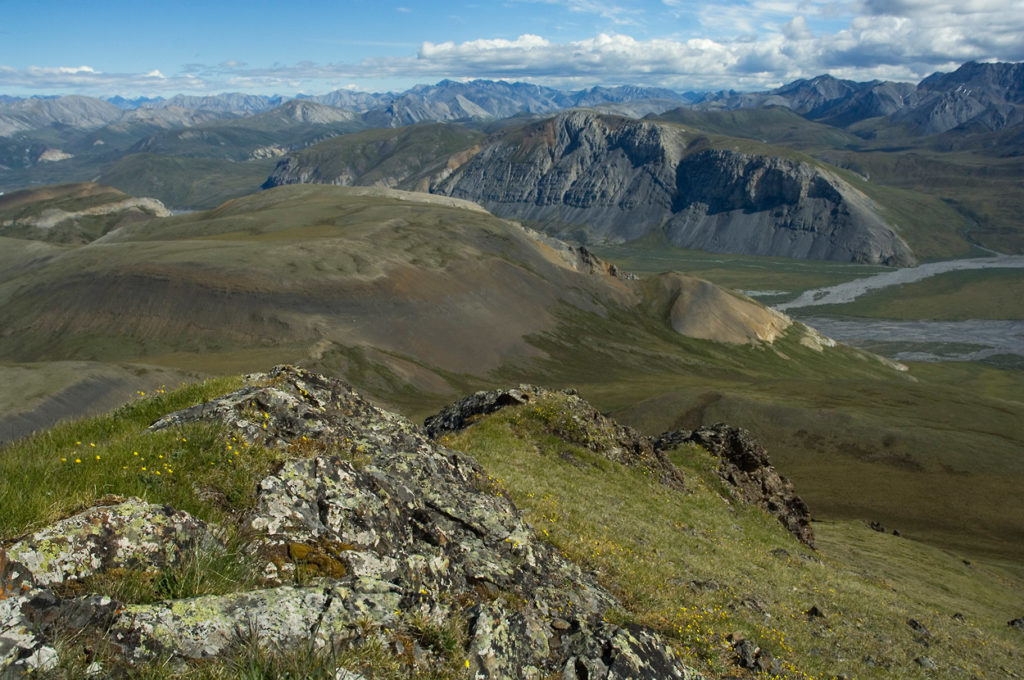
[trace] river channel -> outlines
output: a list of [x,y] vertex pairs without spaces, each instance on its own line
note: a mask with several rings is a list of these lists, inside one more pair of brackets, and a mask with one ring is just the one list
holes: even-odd
[[777,310],[787,312],[800,310],[800,320],[839,341],[866,349],[897,360],[914,361],[970,361],[990,359],[994,357],[1009,357],[1014,365],[1024,364],[1024,320],[911,321],[830,319],[808,316],[807,308],[822,305],[847,303],[866,293],[888,287],[910,283],[948,272],[972,269],[1024,269],[1024,256],[998,256],[927,263],[916,267],[892,270],[832,286],[805,291],[791,301],[775,304]]

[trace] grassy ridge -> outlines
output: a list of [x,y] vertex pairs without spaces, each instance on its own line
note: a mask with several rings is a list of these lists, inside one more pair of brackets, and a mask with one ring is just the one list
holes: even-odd
[[313,176],[302,180],[330,183],[340,180],[345,184],[366,186],[381,185],[413,189],[424,180],[442,170],[452,155],[470,149],[484,137],[482,133],[454,124],[426,123],[399,128],[373,129],[332,138],[291,155],[294,167]]
[[[1006,571],[964,561],[916,542],[871,531],[861,523],[816,523],[819,554],[796,542],[773,518],[735,501],[714,472],[716,461],[699,447],[685,446],[669,454],[688,479],[685,494],[663,485],[648,470],[616,464],[562,437],[567,416],[558,393],[538,401],[502,410],[443,442],[474,455],[490,474],[493,489],[514,499],[539,535],[591,571],[622,600],[623,608],[608,615],[619,623],[638,622],[658,629],[696,665],[713,674],[736,672],[728,638],[747,637],[774,656],[782,678],[832,678],[841,672],[857,678],[933,677],[915,660],[926,656],[944,676],[991,677],[1024,667],[1018,632],[1005,624],[1024,607],[1024,581]],[[238,387],[240,379],[227,378],[145,396],[106,416],[69,423],[0,450],[0,540],[8,540],[112,496],[139,496],[153,503],[166,503],[227,527],[252,504],[256,483],[284,454],[241,445],[217,426],[197,425],[152,434],[144,430],[153,419]],[[250,677],[331,677],[340,663],[383,679],[405,677],[386,645],[370,642],[351,648],[270,650],[254,641],[223,660],[190,662],[187,669],[160,663],[132,669],[132,677]],[[125,570],[94,579],[81,586],[133,602],[233,591],[258,584],[259,576],[229,537],[226,552],[199,556],[157,576]],[[91,657],[69,652],[57,672],[76,677],[104,650],[93,645]],[[457,640],[460,630],[421,630],[410,620],[412,635],[434,640]],[[429,677],[450,677],[458,663]],[[925,635],[908,623],[913,618],[928,629]],[[81,649],[72,636],[66,643],[68,650]]]
[[[551,359],[501,371],[503,382],[539,380],[552,387],[572,386],[603,411],[650,434],[722,421],[749,429],[763,441],[784,474],[794,479],[817,517],[837,519],[873,519],[939,545],[999,560],[1024,561],[1024,501],[1016,490],[1024,481],[1024,434],[1018,426],[1024,419],[1020,374],[977,367],[974,379],[944,374],[941,367],[926,366],[902,375],[867,355],[844,347],[820,353],[800,346],[795,334],[777,341],[773,348],[718,345],[680,338],[652,320],[586,317],[568,311],[561,331],[532,339]],[[979,385],[1003,385],[985,396]],[[948,512],[953,498],[957,512]]]
[[[611,462],[558,436],[559,398],[555,395],[544,400],[501,410],[444,442],[472,454],[494,475],[496,485],[516,501],[536,530],[571,558],[591,569],[625,603],[620,618],[654,626],[682,646],[693,661],[714,673],[726,673],[732,660],[725,637],[737,633],[752,639],[779,659],[783,678],[832,678],[841,673],[860,678],[931,677],[914,659],[929,656],[944,675],[995,677],[1002,668],[1024,668],[1015,633],[1005,624],[1024,603],[1020,581],[998,570],[969,566],[940,551],[907,540],[879,534],[858,523],[816,524],[822,553],[815,556],[789,536],[774,519],[753,508],[733,502],[713,471],[716,463],[701,449],[686,446],[671,456],[687,472],[688,492],[683,495],[660,484],[653,475]],[[907,620],[922,620],[930,633],[923,644]],[[806,613],[817,606],[822,617]]]

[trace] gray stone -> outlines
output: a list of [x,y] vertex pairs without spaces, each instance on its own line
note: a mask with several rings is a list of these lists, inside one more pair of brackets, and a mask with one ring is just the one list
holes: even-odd
[[220,544],[203,522],[183,512],[164,506],[149,504],[137,499],[129,499],[119,504],[95,507],[57,523],[13,544],[8,550],[8,571],[14,580],[29,578],[34,585],[45,586],[85,578],[98,572],[115,568],[161,569],[174,564],[195,551],[210,549]]
[[670,242],[678,246],[713,251],[897,265],[910,265],[916,261],[909,247],[881,215],[882,208],[833,172],[801,161],[724,149],[706,148],[691,151],[692,136],[682,128],[650,121],[630,121],[586,111],[571,111],[535,124],[529,132],[534,143],[522,146],[520,136],[494,140],[451,173],[431,186],[431,191],[478,202],[496,215],[550,224],[557,235],[592,243],[625,242],[639,238],[656,228],[662,230]]
[[[134,500],[92,509],[47,528],[11,547],[12,565],[26,588],[0,603],[0,675],[30,658],[48,665],[55,629],[72,623],[89,635],[106,636],[128,665],[165,657],[174,662],[220,656],[240,642],[253,641],[282,648],[310,640],[316,646],[341,645],[371,638],[381,639],[419,668],[439,663],[436,651],[407,637],[421,625],[454,627],[469,632],[462,653],[479,678],[548,677],[589,668],[587,678],[696,678],[658,634],[643,628],[619,628],[601,621],[617,601],[588,574],[536,537],[510,500],[489,487],[483,470],[469,457],[439,445],[406,419],[373,406],[340,381],[290,367],[280,367],[267,374],[248,377],[249,386],[211,402],[160,418],[154,430],[205,420],[220,421],[248,442],[288,450],[288,460],[259,483],[257,505],[245,519],[253,537],[246,549],[266,561],[267,584],[255,590],[142,604],[118,603],[94,595],[63,600],[39,583],[55,587],[113,567],[163,568],[189,552],[216,546],[215,531],[183,513]],[[616,440],[614,454],[626,459],[651,455],[653,447],[637,434],[638,449]],[[606,432],[623,434],[604,421],[595,420]],[[359,677],[339,670],[338,678]]]

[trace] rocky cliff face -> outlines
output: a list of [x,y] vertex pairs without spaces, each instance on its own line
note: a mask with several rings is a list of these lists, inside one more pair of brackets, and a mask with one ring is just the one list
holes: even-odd
[[896,265],[914,264],[915,259],[908,246],[879,214],[880,206],[833,173],[809,164],[776,157],[748,154],[719,149],[708,149],[686,157],[677,165],[674,213],[667,218],[664,228],[669,240],[676,245],[718,252],[732,252],[800,258]]
[[[193,554],[223,552],[222,530],[174,508],[154,506],[136,499],[115,499],[6,545],[0,557],[0,676],[53,668],[70,648],[57,643],[71,629],[78,644],[110,652],[90,666],[92,674],[126,673],[155,658],[174,667],[188,660],[224,656],[248,639],[279,649],[309,643],[326,647],[375,643],[403,662],[409,673],[424,671],[474,678],[695,678],[664,640],[651,629],[611,624],[603,615],[618,604],[593,578],[536,537],[512,504],[471,458],[433,442],[420,428],[365,401],[342,382],[288,367],[249,379],[249,386],[219,399],[160,419],[153,430],[199,421],[224,422],[239,439],[287,452],[279,468],[260,482],[256,509],[239,519],[250,538],[244,550],[265,565],[261,585],[248,591],[139,604],[88,594],[87,579],[98,575],[155,574]],[[422,631],[427,628],[456,631],[444,646]],[[338,668],[337,677],[354,678],[358,669]]]
[[538,221],[561,234],[593,242],[624,242],[660,229],[674,245],[715,251],[816,259],[906,265],[915,262],[911,250],[879,214],[879,206],[836,175],[810,163],[715,148],[703,148],[680,127],[604,116],[575,110],[494,141],[448,177],[432,186],[433,191],[479,202],[498,215]]

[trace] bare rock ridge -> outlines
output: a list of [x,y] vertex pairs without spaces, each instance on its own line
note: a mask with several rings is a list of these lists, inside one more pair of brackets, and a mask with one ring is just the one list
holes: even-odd
[[559,234],[591,242],[625,242],[659,230],[675,245],[712,251],[898,265],[914,264],[915,259],[908,246],[880,215],[880,206],[837,175],[812,163],[718,148],[706,148],[707,140],[689,135],[682,127],[606,116],[588,111],[572,111],[498,137],[430,190],[479,202],[495,214],[540,222]]
[[167,217],[172,214],[158,199],[144,197],[133,197],[111,188],[90,182],[82,182],[13,192],[0,197],[0,235],[26,239],[86,243],[124,225],[157,217]]
[[[172,428],[190,422],[217,421],[250,444],[275,447],[286,453],[283,464],[259,483],[256,507],[241,520],[250,539],[244,550],[265,565],[261,587],[248,591],[139,604],[88,594],[86,578],[126,569],[152,574],[195,551],[220,552],[222,531],[179,510],[117,498],[1,547],[0,558],[0,678],[53,668],[59,659],[57,634],[72,628],[85,643],[109,645],[120,668],[96,667],[98,675],[119,670],[129,676],[138,664],[157,657],[172,665],[227,654],[248,634],[271,646],[377,643],[416,670],[452,667],[452,653],[414,631],[428,624],[460,630],[454,662],[459,672],[478,678],[650,679],[698,677],[656,632],[639,626],[616,626],[603,617],[618,602],[592,578],[536,536],[509,499],[489,484],[486,473],[469,457],[438,444],[408,420],[373,406],[341,381],[285,366],[267,373],[248,377],[246,387],[207,403],[161,418],[152,429]],[[357,677],[357,669],[338,668],[337,677]],[[653,446],[636,440],[644,456],[653,454]]]

